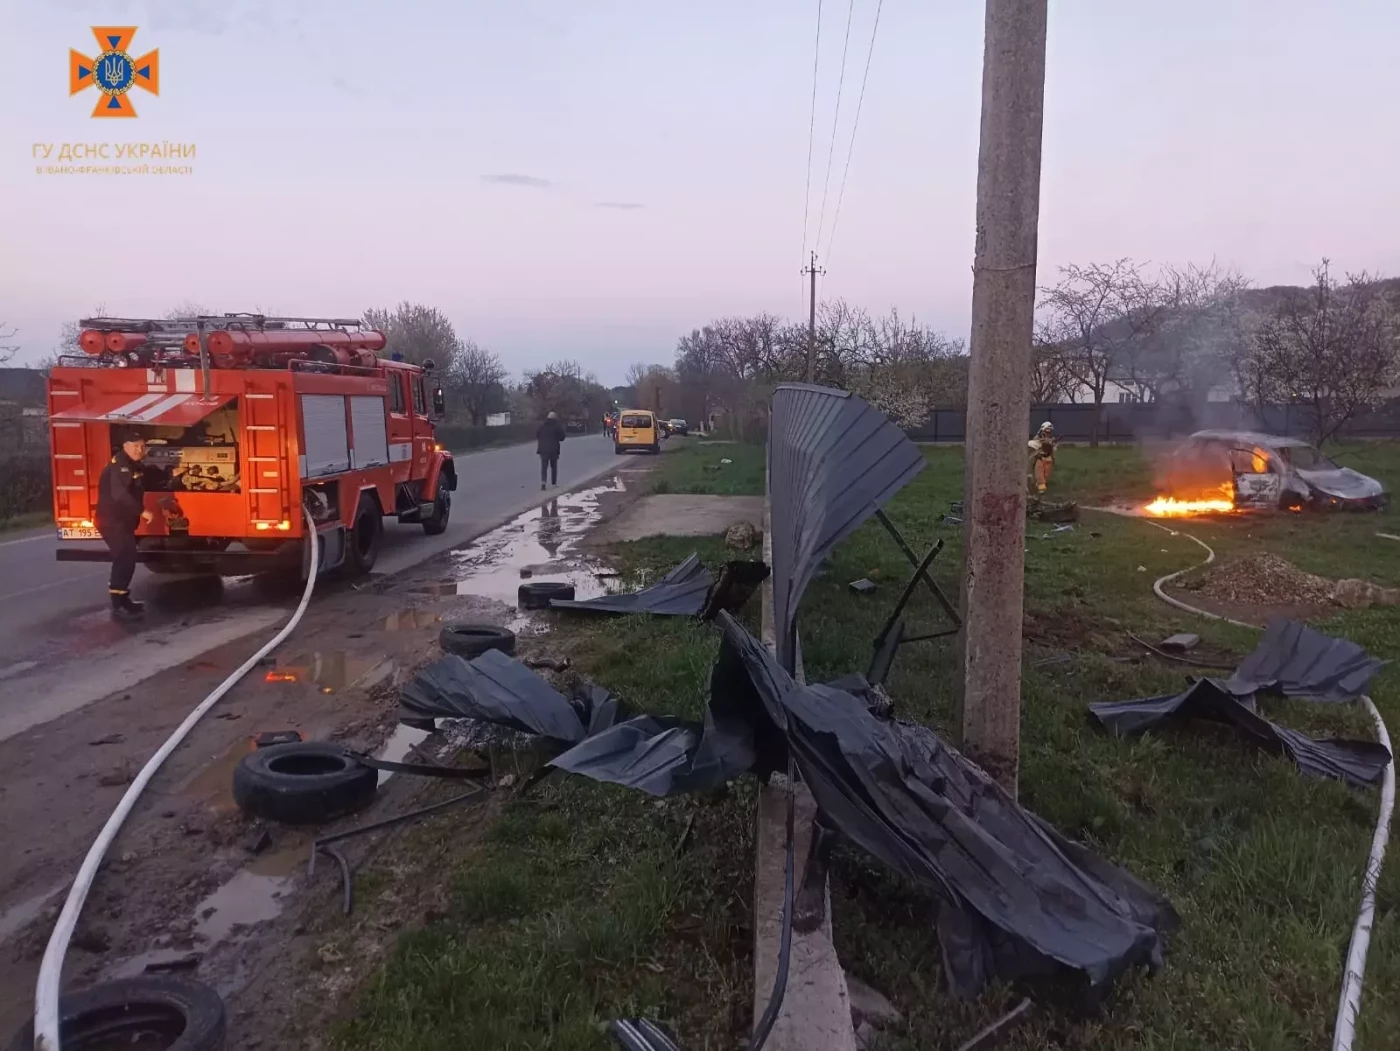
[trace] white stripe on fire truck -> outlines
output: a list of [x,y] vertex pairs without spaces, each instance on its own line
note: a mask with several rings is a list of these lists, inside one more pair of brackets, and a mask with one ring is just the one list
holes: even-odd
[[192,369],[177,369],[175,372],[175,387],[176,391],[187,392],[194,392],[196,389],[196,372]]
[[143,395],[124,405],[100,417],[102,419],[113,419],[127,417],[137,412],[163,397],[163,393],[150,393]]
[[77,396],[81,392],[74,390],[54,390],[49,393],[54,396]]
[[125,418],[133,421],[146,422],[153,420],[165,412],[189,400],[190,395],[185,394],[162,395],[155,403],[136,412],[128,414]]
[[83,460],[85,457],[81,454],[55,454],[54,458],[61,460]]

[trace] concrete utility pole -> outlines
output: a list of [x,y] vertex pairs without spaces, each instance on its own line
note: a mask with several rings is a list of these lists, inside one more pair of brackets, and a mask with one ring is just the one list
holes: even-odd
[[971,330],[964,529],[964,633],[960,725],[963,750],[1014,796],[1018,780],[1030,352],[1036,291],[1037,238],[1048,0],[987,0]]
[[815,353],[815,345],[816,281],[818,274],[825,274],[824,270],[818,270],[815,251],[812,251],[810,264],[801,273],[810,274],[811,282],[810,286],[809,327],[805,374],[806,382],[814,383]]

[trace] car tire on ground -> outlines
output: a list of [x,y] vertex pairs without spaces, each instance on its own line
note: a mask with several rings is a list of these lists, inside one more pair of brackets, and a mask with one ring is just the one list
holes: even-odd
[[516,639],[514,632],[498,626],[478,623],[447,623],[440,632],[440,646],[445,652],[471,659],[493,649],[509,654],[515,653]]
[[575,598],[575,585],[565,582],[531,581],[519,585],[518,598],[520,607],[527,610],[539,610],[548,609],[553,600],[571,600]]
[[347,538],[347,547],[344,566],[349,575],[358,576],[369,574],[375,564],[382,542],[384,531],[382,516],[373,498],[367,493],[361,495],[354,519]]
[[659,441],[651,446],[650,452],[654,455],[659,455],[661,452],[661,446]]
[[239,808],[250,815],[286,824],[306,824],[323,822],[364,809],[375,797],[378,780],[377,772],[361,763],[339,746],[323,742],[295,742],[257,749],[243,758],[235,769],[233,777],[233,798]]
[[615,443],[615,455],[620,455],[624,454],[625,450],[623,446],[619,443]]
[[434,501],[434,510],[430,516],[422,521],[422,526],[426,535],[439,535],[445,532],[449,522],[451,506],[451,495],[446,486],[445,479],[440,482]]
[[[209,986],[185,977],[147,975],[102,983],[89,988],[63,994],[60,1000],[60,1040],[64,1048],[133,1047],[161,1047],[171,1051],[220,1051],[225,1047],[226,1011],[220,996]],[[9,1042],[8,1051],[32,1051],[34,1044],[34,1024],[31,1019]]]

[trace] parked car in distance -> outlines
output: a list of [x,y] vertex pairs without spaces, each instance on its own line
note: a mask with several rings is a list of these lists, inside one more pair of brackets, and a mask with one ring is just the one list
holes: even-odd
[[1237,506],[1271,506],[1280,508],[1345,509],[1375,509],[1385,506],[1389,498],[1382,483],[1351,468],[1338,465],[1304,440],[1244,431],[1208,430],[1194,433],[1167,457],[1158,485],[1170,494],[1189,495],[1215,484],[1233,484]]
[[661,434],[655,415],[648,410],[639,410],[630,409],[623,410],[619,418],[615,441],[615,453],[620,454],[639,449],[655,455],[660,453]]
[[672,419],[667,422],[672,433],[684,436],[688,435],[688,426],[685,420],[681,419]]
[[566,433],[584,433],[586,430],[586,421],[581,417],[571,417],[566,420]]
[[660,437],[663,439],[669,438],[672,432],[670,428],[669,421],[657,418],[657,426]]

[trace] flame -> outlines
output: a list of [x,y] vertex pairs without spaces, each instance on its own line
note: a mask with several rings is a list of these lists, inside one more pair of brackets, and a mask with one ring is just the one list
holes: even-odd
[[1160,497],[1143,507],[1144,513],[1158,517],[1179,517],[1213,513],[1228,513],[1236,510],[1233,501],[1226,499],[1179,500],[1172,497]]
[[1183,517],[1202,514],[1223,513],[1231,513],[1237,510],[1234,502],[1235,492],[1233,482],[1226,482],[1213,489],[1206,490],[1200,497],[1193,499],[1180,499],[1171,496],[1159,497],[1143,507],[1144,513],[1157,517]]
[[265,674],[265,682],[295,682],[299,679],[295,672],[291,672],[274,670],[270,670]]

